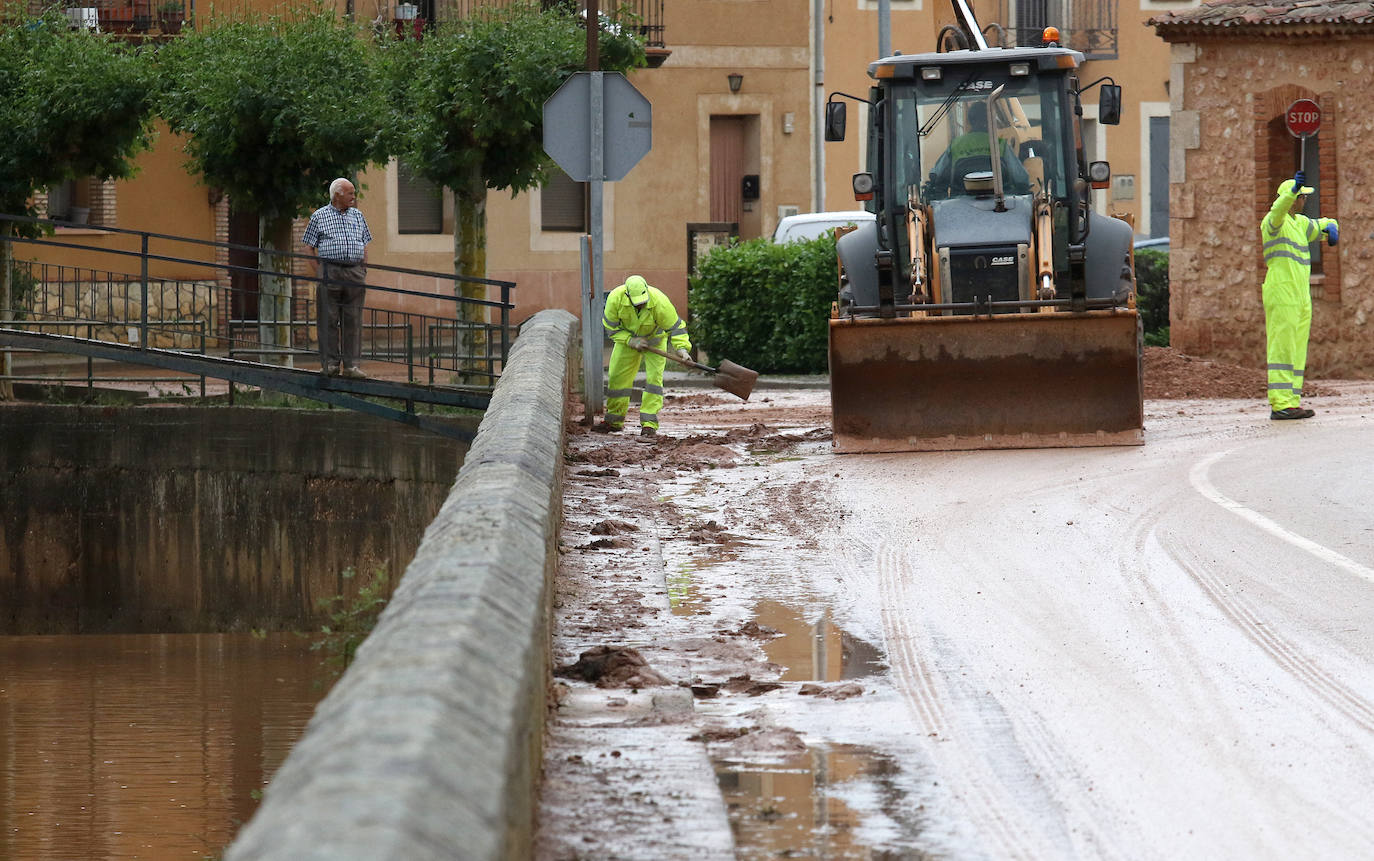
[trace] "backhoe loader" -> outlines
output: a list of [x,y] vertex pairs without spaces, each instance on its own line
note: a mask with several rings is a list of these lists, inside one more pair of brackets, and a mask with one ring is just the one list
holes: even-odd
[[854,175],[854,192],[876,219],[839,238],[840,285],[829,324],[829,356],[834,448],[841,453],[1136,444],[1143,443],[1142,332],[1136,305],[1129,223],[1091,211],[1091,189],[1106,187],[1111,173],[1107,162],[1086,163],[1081,130],[1082,94],[1100,83],[1098,121],[1119,122],[1122,89],[1107,79],[1080,85],[1081,53],[1057,45],[1057,32],[1047,27],[1043,46],[990,48],[964,0],[954,0],[959,50],[886,57],[869,65],[872,87],[866,98],[832,92],[826,107],[826,140],[844,139],[847,98],[868,103],[867,171]]

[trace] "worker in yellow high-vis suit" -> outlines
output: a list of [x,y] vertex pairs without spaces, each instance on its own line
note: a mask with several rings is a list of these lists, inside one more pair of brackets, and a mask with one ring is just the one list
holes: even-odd
[[666,295],[648,284],[642,276],[632,275],[607,295],[603,322],[604,328],[614,342],[608,373],[606,416],[593,430],[612,433],[622,429],[628,412],[633,383],[642,359],[645,370],[645,380],[639,413],[641,436],[656,437],[663,400],[663,383],[666,358],[658,354],[642,351],[646,346],[665,351],[665,339],[671,342],[672,352],[685,361],[690,361],[690,344],[685,324]]
[[1301,212],[1313,188],[1306,186],[1304,172],[1298,171],[1293,179],[1283,181],[1278,187],[1275,202],[1261,224],[1262,248],[1267,271],[1263,291],[1267,344],[1268,399],[1271,407],[1271,420],[1312,418],[1315,412],[1300,406],[1311,321],[1310,270],[1311,256],[1309,246],[1325,233],[1329,245],[1337,245],[1339,229],[1335,218],[1310,219]]

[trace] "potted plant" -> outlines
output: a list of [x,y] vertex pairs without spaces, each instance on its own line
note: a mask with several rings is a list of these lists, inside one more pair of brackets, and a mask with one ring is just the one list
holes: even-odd
[[165,34],[179,34],[185,21],[185,10],[181,0],[163,0],[157,7],[160,30]]

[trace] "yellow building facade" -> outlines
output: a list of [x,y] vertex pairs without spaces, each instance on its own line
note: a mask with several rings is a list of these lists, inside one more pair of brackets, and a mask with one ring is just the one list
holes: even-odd
[[[604,185],[604,286],[607,290],[639,272],[686,310],[690,226],[732,224],[741,239],[769,235],[785,213],[856,208],[850,176],[865,168],[861,129],[867,113],[851,109],[850,134],[846,142],[820,143],[824,101],[835,91],[864,96],[868,88],[867,66],[879,55],[879,4],[874,0],[647,0],[654,67],[634,71],[628,78],[653,106],[652,150],[622,180]],[[1113,187],[1096,193],[1101,211],[1131,214],[1138,235],[1166,235],[1168,222],[1169,48],[1144,22],[1153,15],[1196,3],[1103,0],[1090,9],[1065,5],[1077,17],[1058,21],[1052,4],[1003,0],[974,8],[982,24],[1003,24],[1009,36],[1026,42],[1042,21],[1060,27],[1067,45],[1089,49],[1080,79],[1085,83],[1107,76],[1124,87],[1125,105],[1120,126],[1098,126],[1095,97],[1084,99],[1088,157],[1112,162]],[[562,176],[554,186],[517,195],[491,191],[487,205],[488,277],[516,282],[514,322],[545,308],[580,309],[581,236],[589,227],[579,205],[585,190]],[[250,225],[232,223],[229,201],[185,172],[178,139],[163,129],[153,150],[140,158],[140,176],[127,182],[95,184],[84,192],[92,223],[214,240],[243,242]],[[452,201],[424,203],[398,163],[373,166],[359,175],[360,201],[375,236],[368,258],[378,264],[447,272],[453,271]],[[888,0],[892,51],[918,53],[934,50],[940,29],[954,21],[952,8],[941,0]],[[416,11],[410,4],[363,9],[345,10],[389,28]],[[91,234],[81,239],[99,247],[135,247],[136,237]],[[426,289],[422,279],[377,271],[375,283]],[[418,6],[419,17],[458,14],[433,0]],[[175,264],[153,264],[157,273],[176,278]],[[171,256],[203,256],[183,247]]]

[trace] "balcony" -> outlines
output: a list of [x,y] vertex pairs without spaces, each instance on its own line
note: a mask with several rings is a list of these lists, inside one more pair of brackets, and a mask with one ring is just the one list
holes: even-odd
[[[392,22],[400,35],[417,34],[433,24],[463,20],[495,8],[509,5],[513,0],[404,0],[400,2],[385,0],[341,0],[343,13],[360,18],[382,22]],[[608,10],[619,8],[628,11],[630,20],[620,25],[630,27],[644,39],[650,67],[660,66],[671,52],[665,47],[664,0],[629,0],[623,3],[604,0],[598,5],[604,17]],[[586,0],[541,0],[545,8],[566,6],[585,15]]]
[[[995,0],[988,8],[992,20],[1005,30],[1005,46],[1039,46],[1045,26],[1057,27],[1061,35],[1061,44],[1083,53],[1088,60],[1116,59],[1118,55],[1118,37],[1116,0]],[[983,25],[990,30],[989,44],[995,31],[989,27],[989,20],[982,20]]]
[[[73,28],[97,29],[101,32],[136,37],[149,37],[170,36],[180,33],[187,20],[187,0],[69,0],[65,12]],[[41,15],[42,7],[30,2],[31,11]]]

